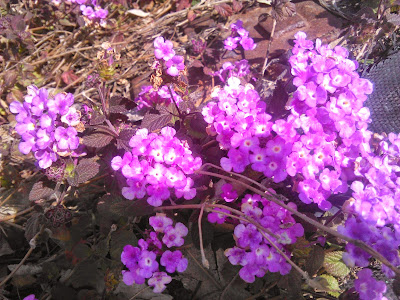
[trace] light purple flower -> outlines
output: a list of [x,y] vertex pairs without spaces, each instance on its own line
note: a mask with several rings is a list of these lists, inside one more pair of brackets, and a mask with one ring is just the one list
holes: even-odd
[[170,218],[164,215],[156,215],[158,216],[153,216],[149,218],[149,224],[153,227],[156,232],[164,232],[165,228],[169,227],[167,226],[172,226],[173,222]]
[[157,37],[154,41],[154,46],[155,48],[154,53],[156,58],[158,59],[162,59],[166,61],[167,61],[173,58],[175,54],[175,52],[173,49],[173,44],[172,42],[168,40],[164,40],[164,38],[162,37]]
[[166,284],[170,283],[172,280],[172,278],[164,272],[157,272],[153,274],[153,275],[148,281],[149,286],[153,286],[154,287],[153,292],[158,293],[160,293],[165,290],[166,286]]
[[162,240],[165,245],[169,248],[174,247],[179,247],[183,245],[184,241],[183,237],[187,235],[188,231],[187,227],[183,224],[179,222],[174,226],[176,227],[170,226],[169,226],[165,229],[164,233],[165,233],[163,238]]
[[176,271],[180,272],[184,272],[186,269],[188,264],[188,260],[182,256],[182,255],[181,251],[177,250],[173,252],[166,250],[162,255],[160,260],[160,264],[165,267],[167,272],[169,273],[173,273]]
[[59,150],[63,151],[64,150],[73,150],[78,148],[79,144],[79,138],[78,138],[76,129],[72,127],[65,128],[63,127],[57,127],[54,133],[54,137],[57,142],[57,146]]
[[185,69],[184,60],[182,56],[178,56],[176,55],[174,56],[166,62],[167,72],[169,75],[173,76],[177,76],[179,75],[179,71],[181,71]]

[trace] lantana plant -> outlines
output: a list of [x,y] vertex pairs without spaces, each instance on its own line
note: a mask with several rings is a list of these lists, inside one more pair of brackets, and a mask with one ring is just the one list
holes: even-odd
[[[338,254],[344,268],[358,268],[354,286],[361,299],[385,299],[386,284],[374,278],[369,266],[372,258],[382,263],[382,271],[389,279],[399,275],[400,217],[400,167],[399,162],[400,134],[377,135],[367,129],[371,116],[363,103],[373,91],[373,83],[360,77],[357,71],[358,63],[349,58],[349,52],[339,45],[332,49],[317,39],[315,43],[303,32],[297,32],[289,61],[295,91],[290,95],[285,118],[275,117],[255,86],[257,75],[247,60],[222,62],[208,74],[220,85],[213,87],[208,100],[193,99],[185,58],[170,40],[160,36],[155,38],[151,85],[144,85],[134,101],[118,96],[108,97],[110,90],[100,76],[92,75],[87,84],[98,90],[101,106],[76,105],[72,94],[56,93],[30,85],[23,103],[11,102],[10,111],[16,115],[16,132],[22,137],[18,148],[24,154],[32,153],[39,169],[49,169],[63,165],[63,175],[51,177],[58,182],[53,191],[59,205],[68,195],[68,186],[79,187],[95,177],[101,168],[106,187],[104,201],[120,196],[120,205],[142,203],[143,215],[151,215],[137,231],[141,238],[121,248],[121,277],[124,284],[148,284],[156,294],[163,292],[175,277],[184,275],[190,261],[186,252],[190,230],[197,230],[203,268],[211,266],[204,247],[203,220],[207,220],[213,228],[227,227],[232,229],[231,244],[223,249],[226,260],[238,267],[238,273],[243,282],[250,283],[275,273],[285,277],[298,272],[310,288],[338,296],[338,282],[325,260],[311,271],[303,253],[318,248],[328,257]],[[248,52],[257,47],[240,20],[231,25],[232,35],[222,42],[225,51],[233,51],[240,45]],[[174,222],[172,215],[188,210],[198,211],[191,217]],[[127,114],[133,112],[143,115],[142,121],[129,122]],[[83,1],[69,1],[80,4],[84,16],[93,16]],[[193,43],[197,51],[203,52],[207,44]],[[335,230],[330,223],[340,215],[341,222]],[[40,184],[31,195],[36,200]],[[107,15],[96,8],[93,14]],[[335,214],[329,222],[323,216]]]

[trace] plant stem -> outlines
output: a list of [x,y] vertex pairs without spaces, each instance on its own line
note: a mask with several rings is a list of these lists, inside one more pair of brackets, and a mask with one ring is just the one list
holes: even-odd
[[267,50],[266,55],[263,66],[262,71],[262,75],[263,77],[267,66],[269,53],[270,53],[270,47],[272,43],[274,35],[274,34],[276,27],[277,21],[274,17],[273,20],[273,24],[269,41],[268,42]]
[[[359,240],[351,238],[340,233],[328,227],[323,225],[292,208],[287,205],[281,201],[275,196],[273,194],[269,195],[264,192],[257,189],[253,187],[248,184],[236,179],[231,178],[231,177],[211,172],[199,170],[195,173],[199,174],[217,177],[223,179],[234,182],[243,186],[250,190],[275,203],[284,208],[293,214],[312,225],[334,236],[344,240],[353,244],[360,248],[374,257],[390,268],[393,271],[400,276],[400,270],[394,266],[382,255],[371,247],[365,243]],[[268,189],[264,187],[266,191]]]

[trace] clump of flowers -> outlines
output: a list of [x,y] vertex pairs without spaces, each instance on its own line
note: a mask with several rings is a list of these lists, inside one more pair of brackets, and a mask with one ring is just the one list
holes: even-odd
[[184,238],[188,233],[187,227],[181,223],[177,223],[173,227],[173,220],[162,214],[156,216],[150,217],[149,222],[155,231],[146,232],[147,238],[138,240],[139,247],[135,247],[131,245],[125,246],[121,255],[121,262],[129,269],[122,271],[124,283],[128,285],[137,284],[144,284],[147,278],[148,285],[153,286],[154,293],[160,293],[165,290],[167,284],[171,282],[172,278],[169,274],[177,272],[183,272],[187,269],[188,261],[179,250],[174,250],[171,248],[183,246],[184,242]]
[[17,123],[15,127],[16,131],[21,137],[21,141],[19,145],[19,150],[24,154],[28,154],[32,152],[37,160],[39,168],[47,169],[62,156],[78,156],[77,150],[79,146],[78,128],[79,129],[81,114],[74,106],[74,96],[71,94],[60,93],[52,97],[44,87],[40,89],[33,85],[28,87],[28,93],[24,98],[24,102],[22,103],[15,101],[10,104],[10,111],[15,114]]
[[147,202],[153,206],[161,206],[164,200],[169,199],[173,190],[177,199],[182,197],[188,200],[194,198],[196,194],[196,190],[193,186],[193,180],[188,176],[201,167],[202,162],[200,157],[194,158],[186,142],[182,141],[175,137],[176,131],[170,127],[164,127],[159,135],[155,133],[149,133],[147,129],[139,129],[131,139],[129,144],[133,151],[125,153],[123,157],[117,156],[112,159],[111,165],[114,170],[121,170],[122,174],[126,177],[128,186],[122,189],[122,193],[124,197],[130,200],[137,198],[140,199],[148,195]]
[[[234,236],[236,243],[235,247],[227,249],[224,253],[232,264],[242,266],[239,275],[243,280],[250,283],[254,281],[256,276],[263,277],[268,272],[279,272],[283,275],[290,273],[291,266],[273,246],[271,242],[283,252],[290,257],[290,253],[284,246],[295,243],[297,238],[303,236],[304,230],[301,224],[297,223],[293,218],[290,212],[276,204],[258,195],[246,194],[242,200],[241,211],[248,217],[261,225],[262,229],[258,228],[253,224],[242,221],[235,227]],[[294,203],[288,203],[292,208],[297,209]],[[259,231],[263,229],[263,234]],[[265,230],[270,233],[264,233]],[[268,236],[269,240],[264,237]]]
[[57,6],[61,4],[61,2],[64,2],[68,4],[74,4],[79,5],[79,7],[83,16],[87,19],[85,23],[89,24],[93,22],[98,22],[101,26],[105,26],[106,22],[106,18],[108,14],[108,10],[103,8],[99,5],[97,0],[53,0],[53,4]]
[[243,23],[240,19],[235,23],[231,24],[231,31],[232,29],[231,35],[224,42],[224,48],[228,50],[233,50],[237,48],[239,43],[243,48],[245,50],[254,50],[256,46],[253,39],[249,37],[249,32],[243,28]]
[[221,158],[221,165],[224,170],[242,173],[248,165],[251,165],[252,169],[256,171],[262,172],[268,177],[272,177],[275,182],[281,182],[288,176],[285,167],[287,159],[287,154],[291,152],[293,142],[297,135],[296,131],[290,123],[283,121],[284,122],[274,124],[271,120],[271,116],[265,112],[265,103],[260,100],[260,96],[251,84],[242,85],[239,78],[235,77],[231,77],[227,80],[227,84],[221,89],[215,90],[213,96],[217,98],[217,102],[211,102],[203,109],[202,113],[206,122],[210,124],[209,132],[217,136],[216,138],[222,148],[228,150],[227,157]]
[[371,269],[361,269],[357,274],[358,279],[355,280],[354,283],[356,291],[358,292],[361,300],[386,300],[387,298],[382,296],[386,291],[386,284],[382,281],[378,281],[373,278]]
[[153,86],[143,86],[136,100],[139,104],[139,109],[146,107],[153,107],[159,104],[163,104],[167,106],[174,102],[178,105],[183,99],[175,92],[172,84],[162,85],[163,81],[161,76],[164,70],[170,77],[172,81],[182,73],[185,69],[184,59],[183,56],[176,55],[171,41],[166,40],[162,37],[159,37],[154,40],[154,53],[157,60],[153,63],[152,67],[155,71],[157,75],[152,78]]

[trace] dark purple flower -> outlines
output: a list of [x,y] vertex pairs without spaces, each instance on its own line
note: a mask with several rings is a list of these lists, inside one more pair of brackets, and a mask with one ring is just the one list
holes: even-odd
[[235,200],[238,196],[236,190],[234,190],[232,185],[228,183],[225,183],[221,188],[222,192],[220,196],[227,202],[231,202]]
[[121,261],[126,267],[130,269],[136,266],[138,263],[141,251],[138,247],[134,247],[131,245],[125,245],[121,254]]

